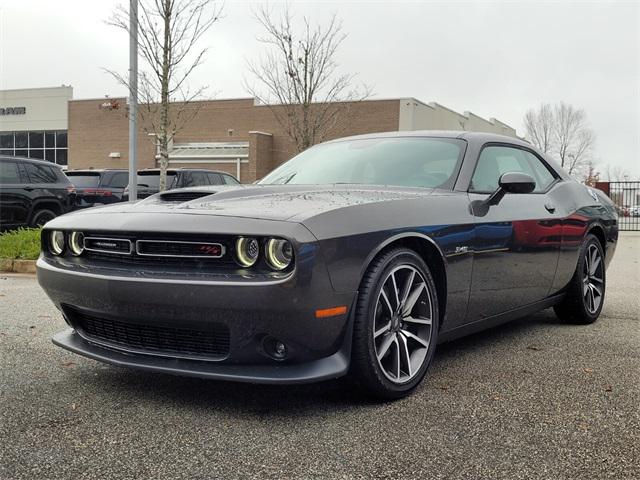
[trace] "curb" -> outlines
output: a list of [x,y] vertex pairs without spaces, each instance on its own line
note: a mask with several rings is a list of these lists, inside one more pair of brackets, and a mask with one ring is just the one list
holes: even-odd
[[5,272],[21,273],[36,274],[36,261],[34,260],[8,259],[4,258],[0,260],[0,271]]

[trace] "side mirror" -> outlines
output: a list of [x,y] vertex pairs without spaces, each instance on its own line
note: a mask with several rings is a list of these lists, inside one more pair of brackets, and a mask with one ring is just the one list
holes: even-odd
[[489,206],[498,204],[506,193],[520,194],[525,193],[531,193],[535,188],[535,180],[528,174],[517,172],[507,172],[502,175],[499,180],[499,186],[497,190],[492,193],[490,197],[486,199],[485,203]]
[[517,172],[507,172],[502,175],[499,180],[499,187],[507,193],[530,193],[535,189],[536,185],[535,180],[528,174]]

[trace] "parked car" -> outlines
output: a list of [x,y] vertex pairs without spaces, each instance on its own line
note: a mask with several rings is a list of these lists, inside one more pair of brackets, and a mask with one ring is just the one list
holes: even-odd
[[123,201],[124,192],[128,184],[128,171],[124,169],[89,169],[87,170],[70,170],[65,173],[76,188],[77,194],[76,208],[84,208],[120,202]]
[[[240,183],[233,175],[223,172],[206,169],[182,168],[176,169],[168,169],[166,182],[167,190],[172,189],[198,186],[217,185],[236,185]],[[160,169],[145,169],[138,172],[138,198],[142,199],[159,192]],[[128,200],[128,190],[125,195]]]
[[42,226],[50,220],[69,211],[75,202],[75,189],[63,172],[61,167],[46,161],[15,157],[0,156],[0,229],[20,227],[35,227]]
[[506,136],[469,132],[394,132],[335,140],[309,148],[253,185],[203,186],[164,192],[134,204],[119,204],[50,221],[42,235],[43,251],[37,263],[39,283],[66,318],[69,328],[53,336],[55,345],[100,361],[152,371],[234,381],[289,384],[318,381],[348,375],[353,383],[373,395],[389,399],[405,396],[421,382],[433,358],[437,344],[551,307],[565,323],[590,324],[598,319],[605,299],[606,269],[614,254],[618,232],[616,208],[605,194],[574,181],[565,171],[524,141]]

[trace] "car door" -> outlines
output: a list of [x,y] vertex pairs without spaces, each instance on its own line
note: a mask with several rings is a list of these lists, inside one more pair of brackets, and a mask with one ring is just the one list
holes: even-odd
[[0,227],[4,228],[19,225],[27,224],[30,202],[29,186],[24,184],[20,174],[19,163],[15,161],[2,159],[0,162]]
[[[473,207],[475,223],[473,247],[473,268],[467,321],[474,321],[495,315],[542,300],[548,295],[553,283],[558,259],[562,233],[562,215],[555,207],[549,193],[557,181],[557,174],[540,158],[533,152],[525,148],[507,144],[487,144],[481,149],[469,189],[469,196]],[[484,202],[492,192],[497,190],[500,176],[508,172],[521,172],[530,175],[537,183],[532,193],[507,194],[495,205],[488,207]]]

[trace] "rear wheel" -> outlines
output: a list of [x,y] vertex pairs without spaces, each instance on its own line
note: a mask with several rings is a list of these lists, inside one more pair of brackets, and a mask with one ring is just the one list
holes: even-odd
[[57,216],[55,212],[51,210],[47,209],[40,209],[35,212],[32,217],[30,224],[31,227],[40,227],[44,226],[47,222],[51,220]]
[[360,387],[370,394],[381,398],[390,399],[400,398],[407,395],[418,385],[425,375],[435,351],[438,329],[438,302],[436,289],[430,270],[421,257],[412,250],[402,248],[392,250],[382,255],[374,261],[365,274],[360,290],[356,310],[354,331],[351,376]]
[[590,233],[586,238],[582,246],[576,270],[567,290],[566,295],[562,302],[554,307],[556,314],[560,319],[569,323],[588,324],[595,322],[600,314],[604,303],[606,284],[606,274],[604,262],[604,253],[599,239]]

